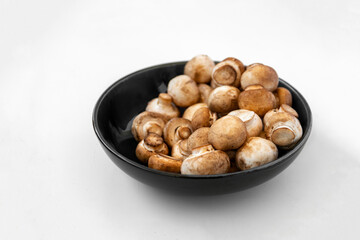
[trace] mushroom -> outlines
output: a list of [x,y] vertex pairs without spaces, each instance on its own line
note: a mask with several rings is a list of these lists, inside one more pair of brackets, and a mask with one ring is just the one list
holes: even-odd
[[210,128],[208,127],[202,127],[193,132],[190,136],[187,141],[187,148],[190,152],[194,149],[201,146],[207,145],[209,144],[208,137],[209,132]]
[[263,128],[263,124],[261,119],[255,112],[248,110],[242,109],[238,109],[240,110],[235,110],[229,113],[228,115],[233,116],[235,116],[239,118],[245,123],[248,136],[249,137],[254,137],[259,135]]
[[276,101],[274,95],[269,91],[264,88],[260,85],[254,85],[246,88],[245,91],[241,92],[238,99],[238,104],[240,108],[240,109],[244,109],[253,111],[262,118],[269,110],[276,108]]
[[279,112],[287,112],[294,116],[298,118],[299,115],[298,114],[295,109],[294,109],[288,105],[286,104],[282,104],[279,109]]
[[290,106],[291,108],[292,104],[292,96],[289,90],[285,88],[281,87],[278,87],[274,93],[274,95],[276,99],[276,108],[279,108],[282,104],[286,104]]
[[139,142],[136,149],[136,155],[138,159],[142,162],[147,164],[149,157],[157,153],[161,153],[167,155],[169,152],[167,145],[164,142],[162,138],[158,135],[154,133],[150,133],[146,138]]
[[209,143],[213,145],[215,149],[221,150],[225,151],[239,148],[245,141],[247,137],[246,125],[240,118],[233,116],[225,116],[215,121],[211,127],[208,135],[208,139]]
[[158,170],[163,171],[176,173],[180,173],[180,169],[182,164],[182,160],[159,153],[151,156],[148,161],[148,167]]
[[184,70],[184,74],[189,76],[192,79],[198,83],[206,83],[210,81],[211,79],[211,74],[213,69],[215,65],[213,61],[206,55],[200,55],[196,56],[186,63]]
[[247,141],[236,153],[236,164],[239,169],[244,170],[250,169],[267,163],[277,159],[278,155],[278,150],[274,143],[266,139],[258,137],[250,137]]
[[156,112],[163,115],[167,121],[173,118],[178,117],[180,116],[180,112],[178,108],[176,107],[172,101],[172,97],[169,94],[165,93],[160,93],[158,97],[151,100],[148,104],[146,108],[146,111],[152,112]]
[[167,143],[169,147],[173,147],[179,140],[186,139],[191,135],[192,131],[191,123],[189,120],[182,118],[174,118],[169,121],[166,124],[164,128],[164,139],[166,143]]
[[221,62],[217,64],[214,68],[212,72],[212,77],[211,86],[214,88],[221,86],[227,85],[237,87],[241,86],[240,85],[240,81],[241,75],[245,70],[243,63],[239,60],[235,58],[230,57],[225,59]]
[[200,102],[205,103],[207,103],[208,99],[208,98],[210,94],[213,90],[213,88],[206,84],[198,84],[198,88],[200,93]]
[[187,119],[191,121],[195,112],[199,109],[204,107],[208,107],[206,103],[197,103],[193,105],[192,105],[185,109],[185,110],[182,117],[183,118]]
[[208,101],[209,109],[214,112],[227,113],[233,110],[238,109],[238,103],[237,103],[240,92],[241,91],[237,88],[232,86],[222,86],[213,90],[210,95],[208,99]]
[[207,105],[204,103],[198,103],[191,106],[186,109],[183,115],[183,118],[190,120],[192,124],[193,130],[195,130],[202,127],[210,127],[217,118],[217,114],[213,112],[211,112]]
[[266,134],[266,137],[278,146],[284,149],[291,149],[299,141],[302,136],[303,131],[300,123],[298,119],[293,115],[287,112],[281,112],[277,110],[272,110],[267,113],[264,117],[263,122],[264,120],[264,130]]
[[258,63],[259,64],[254,64],[248,67],[241,77],[241,85],[242,89],[244,89],[249,86],[258,84],[263,86],[266,89],[271,92],[275,90],[278,86],[278,76],[275,70],[272,68],[266,65]]
[[191,151],[188,151],[188,139],[183,139],[185,140],[180,140],[172,147],[171,154],[172,157],[183,160],[191,154]]
[[173,98],[173,101],[177,106],[182,107],[187,107],[196,103],[199,99],[200,95],[199,90],[195,81],[192,80],[189,76],[185,75],[180,75],[176,77],[175,77],[169,81],[168,88],[167,90],[169,95]]
[[201,175],[220,174],[227,173],[230,167],[230,163],[229,158],[226,153],[222,151],[216,150],[210,145],[205,145],[192,150],[192,154],[184,160],[181,166],[181,173],[191,175]]
[[136,141],[140,141],[144,139],[149,133],[154,133],[160,136],[162,136],[163,132],[163,129],[165,125],[166,121],[162,115],[158,113],[144,111],[138,115],[137,115],[133,121],[131,131]]

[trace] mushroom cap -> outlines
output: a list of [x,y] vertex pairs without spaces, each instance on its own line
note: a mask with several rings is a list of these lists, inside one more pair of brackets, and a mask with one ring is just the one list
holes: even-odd
[[180,173],[180,169],[182,164],[182,160],[171,157],[160,153],[161,154],[156,154],[151,156],[148,161],[148,167],[158,170],[163,171],[176,173]]
[[227,85],[238,87],[240,86],[240,80],[242,72],[244,72],[244,66],[241,61],[235,58],[231,57],[225,59],[221,62],[217,64],[214,68],[212,72],[212,82],[211,84],[216,87]]
[[197,103],[193,105],[192,105],[187,108],[186,109],[183,114],[182,118],[183,118],[187,119],[191,121],[195,112],[199,109],[203,107],[208,107],[206,103]]
[[202,127],[209,127],[215,122],[217,118],[217,114],[210,111],[208,107],[201,107],[203,108],[199,108],[194,114],[191,121],[192,126],[193,130],[195,130]]
[[282,87],[278,87],[274,93],[275,99],[276,97],[276,108],[279,108],[282,104],[286,104],[290,106],[291,108],[292,104],[292,97],[291,92],[287,89]]
[[146,111],[151,112],[156,112],[163,115],[164,117],[167,121],[173,118],[178,117],[180,116],[180,112],[179,110],[172,101],[172,97],[168,94],[164,93],[160,93],[158,97],[159,98],[155,98],[150,101],[149,102],[146,108]]
[[166,121],[163,115],[157,113],[144,111],[135,117],[133,121],[131,131],[136,141],[140,141],[144,139],[148,134],[149,133],[155,133],[159,135],[160,137],[163,133],[163,129],[165,125]]
[[208,136],[210,129],[209,127],[203,127],[196,130],[192,133],[188,139],[187,144],[188,144],[187,149],[190,151],[201,146],[207,145],[209,144],[208,137]]
[[166,124],[164,128],[164,139],[168,146],[172,147],[180,140],[188,138],[191,134],[192,132],[192,128],[191,123],[189,120],[182,118],[174,118],[169,121]]
[[248,67],[241,77],[241,85],[242,89],[244,89],[249,86],[251,85],[260,84],[266,89],[271,92],[275,90],[278,86],[278,76],[275,70],[272,68],[266,65],[262,64],[255,64],[253,65]]
[[278,155],[278,150],[274,143],[266,139],[258,137],[250,137],[247,141],[236,153],[236,163],[238,168],[242,170],[250,169],[267,163],[277,159]]
[[159,135],[152,133],[150,133],[146,138],[139,142],[136,149],[136,156],[138,160],[144,163],[147,163],[149,158],[153,155],[157,153],[161,153],[167,155],[169,152],[167,145],[163,142],[163,140]]
[[244,122],[237,117],[233,116],[224,116],[213,123],[210,129],[208,136],[208,140],[214,147],[216,149],[225,151],[239,148],[246,140],[247,136],[246,126]]
[[229,113],[228,115],[233,116],[235,116],[239,118],[245,123],[247,132],[248,133],[248,137],[253,137],[258,136],[263,129],[263,124],[261,119],[255,112],[248,110],[242,109],[238,109],[240,110],[235,110]]
[[184,70],[184,74],[187,75],[192,79],[198,83],[206,83],[210,81],[211,79],[211,74],[215,64],[211,58],[206,55],[200,55],[193,57],[191,60],[186,63]]
[[196,82],[186,75],[180,75],[176,77],[175,77],[169,81],[168,88],[167,90],[169,95],[173,98],[173,101],[177,106],[182,107],[187,107],[194,104],[199,101],[200,94]]
[[188,139],[183,139],[185,140],[180,140],[172,147],[171,154],[172,157],[183,160],[191,154],[191,151],[188,151]]
[[279,107],[279,112],[287,112],[294,116],[298,118],[299,115],[298,115],[297,111],[288,105],[286,104],[281,104],[280,109]]
[[275,108],[276,106],[276,101],[274,95],[269,91],[263,88],[259,89],[252,89],[255,87],[251,86],[250,90],[248,88],[244,91],[240,93],[238,100],[238,104],[240,108],[240,109],[244,109],[253,111],[261,117],[262,117],[270,110]]
[[197,148],[195,148],[190,156],[184,160],[181,166],[181,173],[191,175],[203,175],[220,174],[227,173],[230,167],[230,162],[228,157],[226,153],[222,151],[217,150],[215,151],[211,145],[208,145]]
[[208,101],[209,109],[214,112],[226,113],[236,109],[238,109],[238,100],[240,92],[240,90],[235,87],[231,86],[222,86],[213,90],[210,95],[208,99]]
[[207,103],[208,99],[208,98],[210,94],[213,90],[214,89],[210,86],[206,84],[198,84],[198,88],[200,93],[200,102],[205,103]]

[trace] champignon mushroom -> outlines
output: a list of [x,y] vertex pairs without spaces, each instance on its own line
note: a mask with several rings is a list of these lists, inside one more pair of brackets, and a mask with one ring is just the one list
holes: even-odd
[[298,115],[297,111],[288,105],[286,104],[282,104],[279,109],[279,112],[287,112],[294,116],[298,118],[299,115]]
[[267,163],[277,159],[278,155],[278,150],[274,143],[268,140],[258,137],[250,137],[247,141],[237,152],[236,157],[236,163],[238,168],[242,170],[250,169]]
[[263,124],[261,119],[255,112],[248,110],[242,109],[238,109],[240,110],[235,110],[229,113],[228,115],[233,116],[235,116],[239,118],[245,123],[247,132],[248,133],[248,137],[254,137],[259,135],[263,128]]
[[142,162],[147,164],[149,157],[157,153],[161,153],[166,155],[169,153],[167,145],[164,143],[163,139],[159,135],[152,133],[150,133],[146,138],[139,142],[136,149],[136,155],[138,159]]
[[188,139],[183,139],[185,140],[180,140],[172,147],[171,154],[172,157],[183,160],[191,154],[191,151],[188,151]]
[[154,133],[160,136],[162,136],[163,132],[163,129],[165,125],[166,121],[162,115],[158,113],[144,111],[138,115],[137,115],[133,121],[131,131],[136,141],[140,141],[144,139],[149,133]]
[[210,81],[211,79],[211,74],[213,69],[215,65],[213,61],[206,55],[200,55],[196,56],[186,63],[184,70],[184,74],[189,76],[192,79],[198,83],[206,83]]
[[160,93],[158,97],[154,99],[149,102],[146,108],[146,111],[151,112],[156,112],[163,115],[167,121],[173,118],[178,117],[180,116],[180,112],[179,110],[172,101],[172,97],[168,94],[164,93]]
[[278,86],[278,76],[275,70],[272,68],[266,65],[258,63],[248,67],[241,77],[241,85],[242,89],[244,89],[249,86],[258,84],[263,86],[266,89],[271,92],[275,90]]
[[208,137],[209,132],[210,128],[208,127],[202,127],[193,132],[190,136],[187,141],[187,148],[190,152],[194,149],[201,146],[207,145],[209,144]]
[[254,85],[246,88],[245,91],[241,92],[238,99],[238,104],[240,108],[240,109],[244,109],[253,111],[262,118],[269,110],[276,108],[276,101],[274,95],[269,91],[264,88],[260,85]]
[[148,167],[158,170],[163,171],[176,173],[180,173],[180,169],[182,164],[182,160],[172,157],[159,153],[161,154],[156,154],[151,156],[148,161]]
[[263,122],[264,120],[264,130],[266,134],[266,137],[278,146],[284,149],[291,149],[299,141],[302,136],[302,129],[301,125],[299,121],[296,117],[291,114],[287,112],[281,112],[276,110],[272,110],[267,113],[264,117]]
[[183,118],[190,120],[192,124],[193,130],[195,130],[201,127],[207,127],[211,126],[214,121],[216,121],[217,117],[216,113],[210,111],[208,107],[205,103],[198,103],[191,106],[186,109],[183,115]]
[[281,87],[278,87],[274,93],[274,95],[276,99],[276,108],[279,108],[282,104],[286,104],[290,106],[291,108],[292,104],[292,96],[289,90],[285,88]]
[[211,86],[214,88],[221,86],[227,85],[231,86],[238,87],[240,86],[240,82],[241,74],[244,72],[245,68],[242,62],[239,60],[235,58],[230,57],[225,59],[221,62],[217,64],[214,68],[212,72],[212,77]]
[[182,118],[189,119],[187,120],[191,121],[195,112],[199,109],[204,107],[208,107],[206,103],[197,103],[193,105],[192,105],[185,109],[185,110],[183,114]]
[[240,90],[235,87],[231,86],[222,86],[213,90],[210,95],[208,99],[208,101],[209,109],[214,112],[223,113],[227,113],[233,110],[238,109],[238,100],[240,92]]
[[196,82],[186,75],[180,75],[170,80],[167,91],[169,95],[173,98],[173,101],[177,106],[182,107],[187,107],[194,104],[199,101],[200,94]]
[[208,99],[208,98],[210,94],[213,90],[213,88],[206,84],[198,84],[198,88],[200,93],[200,102],[205,103],[207,103]]
[[226,153],[222,151],[216,150],[210,145],[199,147],[192,150],[192,154],[184,160],[181,166],[181,173],[191,175],[201,175],[220,174],[227,173],[230,167],[230,162],[228,157]]
[[211,127],[208,135],[208,139],[209,143],[213,145],[215,149],[221,150],[225,151],[239,148],[245,141],[247,137],[246,125],[240,118],[233,116],[224,116],[213,123]]
[[169,121],[166,124],[164,128],[164,139],[166,143],[167,143],[169,147],[173,147],[175,143],[177,143],[179,140],[186,139],[190,136],[192,132],[192,128],[191,123],[189,120],[182,118],[174,118]]

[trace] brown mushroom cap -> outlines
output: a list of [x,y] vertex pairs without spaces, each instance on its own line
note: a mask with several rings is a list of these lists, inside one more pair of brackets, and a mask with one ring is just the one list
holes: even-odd
[[263,128],[263,124],[261,119],[255,112],[243,109],[238,109],[240,110],[235,110],[229,113],[228,115],[233,116],[235,116],[239,118],[245,123],[247,132],[248,133],[248,137],[254,137],[259,135]]
[[231,85],[229,86],[239,87],[240,85],[240,81],[241,75],[244,71],[244,66],[241,61],[235,58],[229,57],[224,60],[216,65],[213,70],[212,75],[212,80],[211,84],[213,87],[217,87],[225,85]]
[[198,83],[206,83],[210,81],[211,79],[211,74],[213,69],[215,65],[213,61],[206,55],[200,55],[196,56],[186,63],[184,70],[184,74],[189,76],[192,79]]
[[180,140],[172,147],[171,154],[172,157],[183,160],[191,154],[191,151],[188,151],[188,139],[183,139],[185,140]]
[[180,140],[188,138],[191,134],[192,132],[192,128],[191,123],[189,120],[182,118],[174,118],[167,122],[167,123],[164,128],[164,139],[168,146],[172,147]]
[[161,154],[155,154],[150,157],[148,161],[148,167],[158,170],[163,171],[176,173],[180,173],[180,169],[182,164],[182,160],[178,159],[168,156]]
[[252,87],[249,89],[248,88],[244,91],[240,93],[239,97],[238,102],[240,109],[244,109],[253,111],[262,118],[269,110],[276,108],[276,101],[274,95],[269,91],[263,88],[259,89],[254,89],[254,86],[250,86]]
[[274,93],[275,99],[276,97],[276,108],[279,108],[282,104],[286,104],[290,106],[291,108],[292,104],[292,97],[291,92],[287,89],[282,87],[278,87]]
[[210,86],[206,84],[198,84],[198,88],[200,93],[200,102],[205,103],[207,103],[208,99],[208,98],[210,94],[213,90],[214,89]]
[[205,107],[198,109],[194,114],[191,121],[191,122],[193,130],[195,130],[202,127],[209,127],[215,122],[217,118],[217,114],[210,111],[208,107]]
[[274,143],[268,140],[258,137],[253,137],[248,139],[248,141],[237,151],[236,158],[236,164],[239,169],[244,170],[256,167],[267,163],[277,159],[278,155],[278,151]]
[[260,84],[261,85],[266,89],[271,92],[275,90],[278,86],[278,76],[275,70],[272,68],[268,66],[261,64],[255,64],[250,67],[248,67],[241,77],[241,85],[242,89],[244,89],[249,86],[252,85]]
[[163,133],[163,129],[165,125],[166,121],[162,115],[158,113],[144,111],[135,117],[132,124],[132,128],[131,131],[136,141],[140,141],[144,139],[149,133],[155,133],[161,137]]
[[225,116],[214,122],[210,129],[208,136],[208,140],[214,147],[216,149],[225,151],[239,148],[245,141],[247,137],[246,124],[238,118],[234,116]]
[[193,132],[188,139],[187,144],[188,144],[187,148],[190,152],[191,151],[196,148],[202,146],[207,145],[209,144],[208,137],[208,136],[210,129],[209,127],[202,127]]
[[230,162],[228,157],[226,153],[222,151],[216,150],[210,145],[206,145],[198,148],[193,149],[192,154],[187,158],[183,162],[181,168],[181,173],[191,175],[203,175],[220,174],[227,173],[230,167]]
[[286,104],[282,104],[279,109],[279,112],[287,112],[294,116],[298,118],[299,115],[298,115],[297,111],[288,105]]
[[136,150],[136,156],[138,160],[144,163],[147,163],[149,158],[153,155],[157,153],[161,153],[167,155],[169,152],[167,145],[163,142],[163,140],[159,135],[152,133],[150,133],[147,137],[138,144]]
[[172,101],[172,97],[168,94],[164,93],[160,93],[158,97],[151,100],[148,104],[146,108],[146,111],[151,112],[156,112],[163,115],[166,120],[169,120],[173,118],[178,117],[180,116],[180,112],[179,110]]
[[192,80],[189,76],[185,75],[180,75],[176,77],[172,79],[171,79],[168,85],[168,93],[173,99],[173,101],[177,106],[182,107],[187,107],[199,101],[200,95],[199,90],[195,81]]
[[208,101],[209,109],[214,112],[226,113],[236,109],[238,109],[238,99],[240,92],[240,90],[232,86],[222,86],[213,90],[210,95],[208,99]]
[[186,109],[183,114],[182,118],[189,119],[187,120],[191,121],[195,112],[199,109],[204,107],[208,107],[206,103],[197,103],[193,105],[192,105],[187,108]]

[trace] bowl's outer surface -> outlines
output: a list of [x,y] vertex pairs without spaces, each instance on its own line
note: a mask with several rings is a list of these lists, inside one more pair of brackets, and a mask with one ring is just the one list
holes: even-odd
[[289,89],[293,97],[293,106],[299,114],[299,119],[302,125],[303,131],[303,137],[291,151],[280,151],[278,159],[262,166],[252,169],[228,174],[201,176],[192,176],[169,173],[151,169],[137,161],[135,154],[135,150],[137,143],[133,138],[131,132],[131,127],[132,121],[136,115],[145,110],[148,101],[157,97],[160,92],[166,92],[166,87],[170,79],[183,73],[184,66],[186,62],[174,62],[155,66],[138,71],[127,76],[117,81],[104,92],[96,104],[93,113],[93,126],[96,134],[101,143],[103,148],[112,161],[126,173],[132,177],[146,184],[163,189],[174,191],[181,194],[187,193],[192,194],[221,194],[234,192],[252,187],[260,184],[272,178],[282,171],[294,161],[303,148],[310,134],[312,122],[312,117],[310,108],[306,101],[300,93],[289,84],[280,79],[279,86]]

